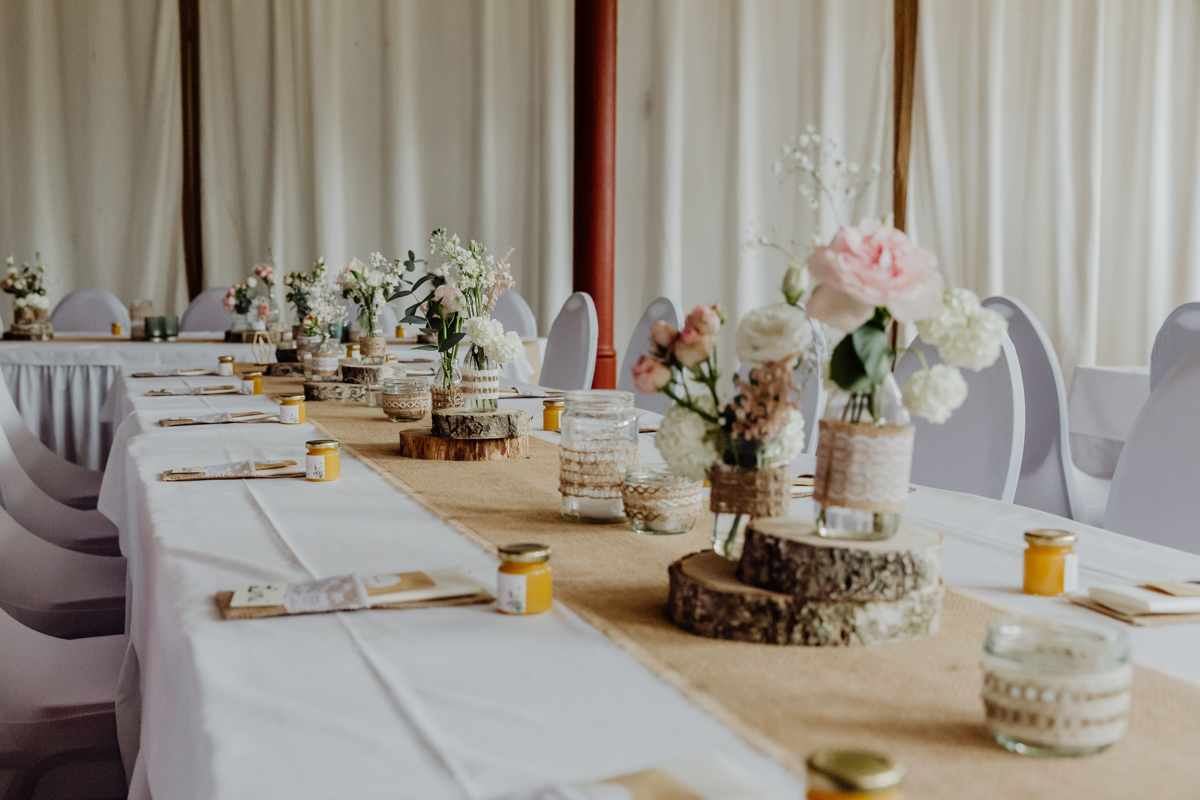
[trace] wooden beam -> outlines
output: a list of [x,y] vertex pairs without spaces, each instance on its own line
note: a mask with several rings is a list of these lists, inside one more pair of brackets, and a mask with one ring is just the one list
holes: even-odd
[[182,137],[183,159],[182,218],[186,278],[189,297],[194,299],[203,289],[203,267],[201,209],[200,118],[199,7],[199,0],[179,0],[182,91]]
[[906,223],[906,209],[912,124],[919,0],[894,0],[894,149],[893,206],[895,227],[904,231]]
[[615,191],[616,129],[617,0],[575,0],[574,163],[573,280],[575,290],[589,293],[595,303],[599,324],[599,337],[593,388],[616,388],[617,357],[613,342]]

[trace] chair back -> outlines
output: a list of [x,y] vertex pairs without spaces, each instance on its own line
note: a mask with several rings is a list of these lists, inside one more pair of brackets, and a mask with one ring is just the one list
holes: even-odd
[[[966,400],[945,423],[935,424],[914,416],[916,432],[911,480],[915,483],[936,488],[958,491],[1008,502],[1013,502],[1020,473],[1025,435],[1025,406],[1020,369],[1013,344],[1006,335],[999,359],[990,367],[977,372],[967,369],[962,370],[970,391]],[[907,352],[898,361],[895,378],[901,386],[922,366],[916,352]],[[936,348],[919,341],[909,347],[921,350],[931,367],[940,362]]]
[[218,331],[228,331],[232,323],[232,314],[226,311],[222,302],[230,287],[212,287],[203,291],[192,300],[181,319],[179,328],[181,332]]
[[[21,467],[38,487],[55,499],[63,503],[99,494],[103,473],[92,470],[64,459],[44,444],[30,429],[21,415],[6,381],[0,378],[0,428],[7,439]],[[35,396],[46,392],[46,386],[36,381],[33,390]],[[15,384],[20,388],[22,380]]]
[[1045,331],[1031,310],[1020,300],[1006,296],[995,296],[984,300],[982,305],[1003,315],[1008,323],[1008,333],[1017,355],[1022,379],[1026,412],[1024,444],[1020,475],[1014,499],[1016,504],[1081,521],[1086,521],[1086,511],[1075,481],[1075,474],[1070,451],[1066,390],[1056,353]]
[[130,316],[128,311],[117,297],[106,289],[94,287],[75,290],[67,294],[56,306],[51,315],[51,321],[56,331],[65,332],[84,332],[109,333],[113,323],[121,323],[127,331],[130,326]]
[[1150,386],[1152,392],[1177,361],[1194,348],[1200,345],[1200,302],[1191,302],[1182,305],[1172,311],[1160,328],[1153,345],[1151,357]]
[[598,319],[592,298],[585,292],[576,292],[570,296],[564,304],[550,330],[539,382],[541,386],[564,391],[590,389],[594,376],[598,338]]
[[505,331],[516,331],[523,341],[530,341],[537,338],[537,324],[536,319],[530,307],[523,297],[510,287],[499,295],[495,306],[491,312],[491,316],[503,324]]
[[1197,477],[1200,473],[1200,427],[1191,423],[1200,391],[1200,347],[1195,347],[1176,362],[1174,367],[1164,376],[1143,407],[1124,444],[1113,477],[1104,520],[1104,529],[1193,553],[1200,553],[1200,534],[1195,523],[1200,517],[1200,494],[1197,490]]
[[664,321],[676,330],[682,328],[684,317],[681,307],[672,298],[660,297],[650,303],[637,324],[621,364],[617,385],[618,390],[634,392],[636,408],[664,415],[672,403],[663,393],[645,394],[637,391],[633,380],[632,369],[642,355],[651,355],[650,336],[651,328],[655,322]]

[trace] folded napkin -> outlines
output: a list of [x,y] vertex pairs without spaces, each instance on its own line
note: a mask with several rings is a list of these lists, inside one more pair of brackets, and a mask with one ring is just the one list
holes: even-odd
[[149,391],[146,396],[189,396],[204,395],[227,394],[241,394],[241,386],[225,385],[220,386],[208,387],[186,387],[178,389],[162,389]]
[[245,619],[315,613],[383,608],[392,609],[487,603],[495,598],[461,567],[418,572],[390,573],[365,577],[356,573],[290,584],[280,582],[245,586],[233,592],[218,592],[216,598],[219,609],[224,619]]
[[560,398],[564,396],[564,392],[522,382],[507,380],[501,380],[501,386],[500,393],[502,398]]
[[496,800],[768,800],[777,796],[758,777],[722,753],[712,752],[679,758],[658,767],[597,782],[570,785],[554,784],[531,791],[507,795]]
[[131,377],[138,378],[184,377],[207,376],[219,374],[214,370],[202,368],[193,368],[189,369],[167,369],[145,372],[140,372],[132,373]]
[[272,462],[260,462],[247,460],[201,467],[187,467],[164,471],[162,478],[166,481],[187,481],[196,480],[305,477],[306,473],[305,468],[294,469],[298,463],[293,460],[284,460]]
[[1077,594],[1069,597],[1072,602],[1134,625],[1143,626],[1200,622],[1200,584],[1186,583],[1158,582],[1142,586],[1116,585],[1091,587],[1087,595]]
[[187,417],[167,418],[159,420],[159,424],[164,427],[210,424],[246,423],[278,421],[279,417],[278,413],[260,412],[243,412],[241,413],[216,413]]

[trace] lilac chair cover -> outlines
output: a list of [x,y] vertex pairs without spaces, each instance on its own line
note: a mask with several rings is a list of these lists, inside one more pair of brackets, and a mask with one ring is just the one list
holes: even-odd
[[523,297],[510,287],[500,295],[491,313],[492,317],[503,324],[505,331],[514,331],[518,333],[523,341],[530,341],[537,338],[537,326],[536,319],[530,307]]
[[1196,528],[1200,516],[1200,493],[1197,489],[1197,477],[1200,473],[1200,427],[1194,423],[1196,400],[1200,395],[1200,346],[1196,346],[1177,362],[1156,387],[1137,418],[1121,452],[1112,481],[1103,527],[1115,532],[1194,553],[1200,553],[1200,533]]
[[577,292],[570,296],[564,304],[550,331],[544,361],[539,380],[540,386],[566,391],[591,388],[595,367],[598,338],[598,321],[593,301],[587,293]]
[[127,649],[127,637],[120,635],[67,641],[30,630],[7,614],[0,611],[0,774],[16,772],[5,798],[43,797],[33,793],[38,782],[55,764],[105,761],[111,769],[98,774],[110,784],[100,788],[96,772],[74,779],[70,796],[91,798],[123,796],[126,787],[115,781],[120,769],[115,708],[119,672]]
[[[962,370],[969,389],[968,399],[944,424],[932,424],[920,418],[913,418],[916,429],[912,475],[913,483],[1012,502],[1015,495],[1021,467],[1025,434],[1025,402],[1020,369],[1012,342],[1006,335],[1001,354],[994,365],[978,372],[967,369]],[[915,352],[907,352],[900,358],[896,368],[896,379],[901,387],[922,366]],[[936,348],[915,341],[909,349],[920,349],[931,366],[940,362]]]
[[95,499],[99,496],[103,473],[88,469],[62,458],[47,447],[29,430],[19,412],[5,383],[0,379],[0,426],[12,449],[19,464],[38,487],[54,499],[78,508],[95,507]]
[[222,302],[230,287],[217,286],[206,289],[193,299],[181,318],[179,328],[181,332],[218,331],[228,331],[232,324],[232,314],[224,309]]
[[128,311],[117,297],[105,289],[96,287],[72,291],[59,301],[51,315],[51,320],[56,331],[63,332],[83,332],[110,333],[112,323],[121,323],[127,331],[131,322]]
[[640,357],[651,353],[650,340],[651,326],[658,321],[664,321],[676,330],[682,328],[684,317],[681,307],[672,298],[660,297],[650,303],[638,323],[632,336],[620,368],[617,385],[618,390],[634,392],[636,408],[664,415],[672,403],[663,393],[647,394],[638,392],[634,384],[632,369]]
[[1190,302],[1182,305],[1172,311],[1160,328],[1153,345],[1151,357],[1150,386],[1152,392],[1178,360],[1200,344],[1200,302]]
[[1081,521],[1086,521],[1085,507],[1076,485],[1076,472],[1070,453],[1066,391],[1058,360],[1052,344],[1033,312],[1021,301],[1006,295],[984,299],[982,305],[1002,314],[1008,322],[1008,333],[1018,357],[1022,380],[1026,412],[1024,442],[1021,470],[1014,499],[1016,504]]

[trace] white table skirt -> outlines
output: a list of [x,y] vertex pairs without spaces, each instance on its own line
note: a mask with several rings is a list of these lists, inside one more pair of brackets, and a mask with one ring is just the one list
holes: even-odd
[[1088,474],[1100,478],[1111,479],[1126,438],[1150,394],[1148,367],[1134,366],[1115,367],[1107,366],[1076,367],[1068,400],[1068,414],[1072,459],[1077,467]]

